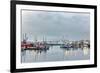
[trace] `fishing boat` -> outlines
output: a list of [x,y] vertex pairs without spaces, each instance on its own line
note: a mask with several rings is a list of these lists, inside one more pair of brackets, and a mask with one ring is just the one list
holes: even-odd
[[62,45],[61,44],[60,48],[72,48],[72,46],[70,45],[64,45],[66,44]]
[[36,50],[42,50],[46,49],[44,50],[49,49],[49,46],[47,44],[39,43],[25,43],[27,44],[22,44],[21,47],[22,49],[27,50],[33,50],[31,49]]
[[[21,43],[21,46],[22,50],[48,50],[49,48],[49,47],[46,42],[37,42],[37,41],[33,43],[31,42],[27,42],[27,40],[25,37],[24,39]],[[26,37],[26,35],[24,36]]]
[[49,46],[45,43],[41,42],[37,42],[36,44],[35,42],[32,48],[36,50],[40,50],[49,49]]

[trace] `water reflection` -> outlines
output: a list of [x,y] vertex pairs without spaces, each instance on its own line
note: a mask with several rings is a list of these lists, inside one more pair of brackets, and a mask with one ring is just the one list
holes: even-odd
[[79,54],[82,50],[82,53],[84,56],[89,54],[89,51],[90,49],[86,47],[82,48],[60,48],[64,50],[64,55],[66,56],[68,56],[72,55],[77,56],[77,54]]
[[65,61],[70,60],[83,60],[90,59],[90,49],[85,47],[83,48],[61,48],[58,46],[52,46],[47,50],[48,49],[42,50],[25,50],[21,52],[21,59],[22,63],[27,63],[36,62],[40,62],[55,61],[62,61],[67,60]]
[[89,51],[90,51],[89,48],[85,47],[84,46],[83,51],[84,55],[88,55]]

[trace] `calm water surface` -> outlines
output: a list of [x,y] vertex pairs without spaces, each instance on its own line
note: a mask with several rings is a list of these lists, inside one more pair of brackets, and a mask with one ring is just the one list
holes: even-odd
[[76,60],[85,60],[90,59],[90,49],[86,48],[82,49],[83,48],[68,48],[70,49],[66,48],[61,48],[58,46],[52,46],[47,50],[25,50],[21,52],[21,59],[22,63],[28,63],[37,62],[41,62],[56,61],[61,61]]

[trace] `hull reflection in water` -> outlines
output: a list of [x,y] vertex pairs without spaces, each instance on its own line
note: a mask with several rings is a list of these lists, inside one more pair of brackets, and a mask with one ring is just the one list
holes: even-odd
[[90,59],[90,49],[85,47],[83,48],[61,48],[58,46],[50,46],[50,47],[47,51],[46,49],[44,50],[25,50],[21,51],[21,62],[24,63],[40,62],[44,62],[57,61],[67,61],[82,60],[86,60]]

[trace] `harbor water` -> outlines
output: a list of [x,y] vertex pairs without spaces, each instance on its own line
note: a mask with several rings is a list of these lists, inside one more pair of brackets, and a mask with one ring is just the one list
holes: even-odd
[[28,63],[41,62],[45,62],[60,61],[67,61],[82,60],[86,60],[90,59],[90,49],[88,48],[61,48],[58,46],[50,46],[49,49],[39,50],[25,50],[21,51],[21,62],[24,63]]

